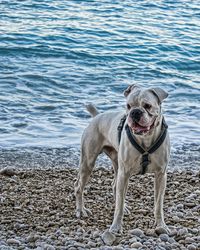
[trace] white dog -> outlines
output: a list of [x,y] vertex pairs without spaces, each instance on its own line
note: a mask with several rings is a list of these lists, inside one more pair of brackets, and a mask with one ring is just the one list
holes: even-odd
[[90,215],[90,211],[84,207],[83,192],[84,188],[88,181],[97,157],[100,153],[105,152],[111,160],[114,168],[115,178],[113,186],[115,201],[115,208],[114,219],[110,229],[111,232],[120,232],[122,228],[122,224],[125,200],[129,177],[134,174],[155,173],[155,209],[154,211],[156,227],[162,228],[164,232],[170,232],[164,221],[163,210],[163,203],[166,185],[166,168],[168,164],[170,153],[170,142],[166,124],[163,116],[161,112],[161,103],[168,95],[165,91],[160,88],[143,89],[136,85],[131,85],[124,92],[127,104],[126,112],[108,112],[99,114],[94,106],[90,105],[87,107],[89,111],[94,117],[92,121],[83,133],[81,144],[81,153],[79,174],[75,184],[76,206],[76,215],[77,217]]

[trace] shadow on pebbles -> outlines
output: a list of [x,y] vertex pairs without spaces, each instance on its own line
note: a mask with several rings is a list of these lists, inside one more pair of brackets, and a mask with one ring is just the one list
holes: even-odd
[[92,249],[118,250],[123,249],[186,249],[191,250],[200,249],[200,197],[199,172],[181,171],[169,172],[164,205],[166,223],[171,227],[171,235],[164,234],[156,235],[154,230],[153,205],[153,175],[137,176],[133,176],[130,181],[127,196],[128,205],[130,206],[130,214],[124,216],[124,221],[123,234],[111,237],[111,243],[107,242],[107,246],[102,240],[102,235],[109,227],[112,221],[114,210],[114,205],[111,186],[113,175],[112,170],[108,170],[103,168],[99,168],[94,171],[85,191],[86,203],[86,207],[92,210],[92,216],[85,219],[79,219],[75,218],[75,203],[74,190],[73,186],[77,175],[77,169],[65,168],[67,169],[29,170],[11,170],[6,173],[5,169],[0,172],[0,249],[35,249],[40,250],[67,249],[71,250]]

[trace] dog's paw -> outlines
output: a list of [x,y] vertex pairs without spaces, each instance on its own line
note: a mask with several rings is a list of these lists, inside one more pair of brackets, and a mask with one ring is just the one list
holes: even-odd
[[77,209],[76,212],[76,217],[78,218],[82,218],[80,217],[86,218],[92,215],[92,213],[88,208],[87,210],[84,206],[82,209]]
[[109,232],[113,233],[114,234],[121,234],[122,232],[122,226],[118,224],[112,224],[109,230]]
[[157,235],[164,234],[168,234],[168,236],[171,232],[167,225],[165,224],[161,225],[156,226],[155,231],[155,232]]

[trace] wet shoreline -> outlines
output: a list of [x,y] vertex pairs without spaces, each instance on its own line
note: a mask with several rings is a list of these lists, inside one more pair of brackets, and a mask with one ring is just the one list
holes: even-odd
[[[76,147],[54,148],[31,147],[23,148],[11,148],[6,149],[0,148],[0,169],[7,167],[12,167],[18,169],[52,169],[56,168],[60,169],[64,169],[67,167],[74,168],[78,168],[79,161],[80,155],[80,147]],[[168,171],[181,170],[179,171],[187,170],[198,171],[200,164],[200,145],[194,143],[192,144],[186,144],[182,146],[176,147],[177,148],[172,147],[170,161],[168,167]],[[102,166],[108,169],[112,168],[111,167],[111,162],[109,158],[105,154],[101,154],[97,159],[96,166]]]

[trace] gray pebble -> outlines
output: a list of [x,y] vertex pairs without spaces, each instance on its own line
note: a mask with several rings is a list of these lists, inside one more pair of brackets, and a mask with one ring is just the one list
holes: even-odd
[[85,230],[81,227],[77,229],[77,232],[81,233],[85,233]]
[[123,250],[124,248],[119,246],[115,246],[111,249],[114,250]]
[[199,230],[196,228],[192,228],[194,229],[191,229],[192,234],[198,234]]
[[137,238],[136,237],[132,237],[129,241],[130,244],[136,242],[137,242]]
[[144,235],[144,232],[140,229],[136,228],[136,229],[131,230],[128,232],[132,235],[136,235],[134,236],[140,237]]
[[137,249],[143,246],[140,242],[135,242],[131,244],[131,248],[136,248]]
[[167,234],[167,230],[165,228],[161,227],[156,227],[155,231],[157,235],[163,234]]
[[99,231],[95,231],[93,234],[94,239],[95,238],[98,238],[99,236]]
[[112,250],[113,248],[109,246],[104,246],[100,247],[100,250]]
[[21,244],[19,240],[12,238],[10,240],[9,238],[6,242],[7,244],[12,245],[18,245],[19,246]]
[[187,243],[187,244],[195,242],[196,241],[192,238],[188,237],[185,238],[185,243]]
[[166,234],[160,234],[159,237],[162,241],[167,242],[169,241],[169,236]]
[[179,237],[180,236],[184,235],[188,233],[188,229],[186,228],[181,228],[178,232]]
[[176,214],[179,218],[183,218],[184,217],[184,213],[180,212],[177,212]]
[[194,245],[190,244],[191,245],[188,245],[187,249],[190,250],[196,250],[197,249]]
[[177,205],[177,209],[183,209],[184,207],[184,205],[180,203],[180,204]]
[[27,238],[27,242],[32,243],[30,242],[35,242],[38,238],[39,240],[39,236],[38,235],[30,234]]
[[50,245],[45,249],[48,250],[55,250],[55,247],[51,245]]
[[10,167],[7,167],[3,168],[1,171],[0,169],[0,174],[6,176],[11,177],[16,174],[16,172],[14,168]]
[[179,222],[180,220],[181,219],[177,216],[173,216],[172,219],[174,222]]
[[96,243],[91,241],[88,241],[87,246],[91,248],[92,248],[96,247]]
[[175,243],[171,244],[173,250],[174,249],[179,249],[179,245],[176,241]]
[[113,244],[116,239],[115,235],[110,232],[110,231],[107,230],[103,233],[102,238],[103,241],[106,245],[111,246]]
[[168,242],[171,244],[175,243],[175,239],[174,238],[170,238],[170,236]]
[[77,248],[72,246],[66,249],[70,250],[77,250]]

